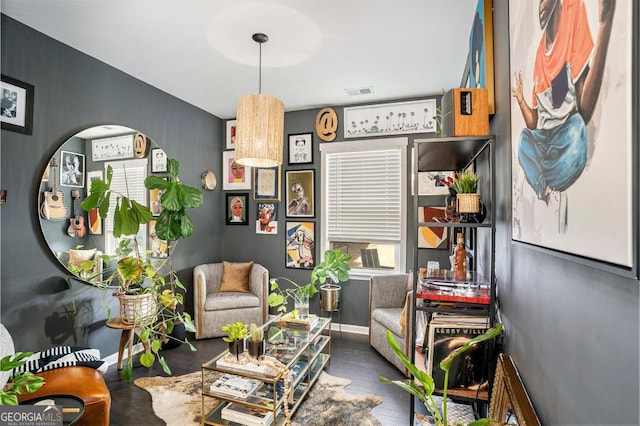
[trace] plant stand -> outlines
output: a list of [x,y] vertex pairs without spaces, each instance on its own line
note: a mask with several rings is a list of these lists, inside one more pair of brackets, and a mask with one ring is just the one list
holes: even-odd
[[334,312],[338,312],[339,330],[340,338],[341,336],[341,311],[340,294],[341,286],[333,284],[325,284],[320,287],[320,312],[327,312],[331,318]]

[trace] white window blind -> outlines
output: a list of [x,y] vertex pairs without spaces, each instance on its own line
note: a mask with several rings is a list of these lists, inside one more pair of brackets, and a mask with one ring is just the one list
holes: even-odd
[[[147,159],[134,160],[111,162],[105,163],[105,179],[107,167],[111,165],[113,172],[111,186],[112,192],[105,226],[107,234],[107,253],[114,253],[120,241],[113,237],[113,218],[117,201],[117,197],[122,194],[133,200],[143,205],[147,205],[147,191],[144,185],[144,181],[147,175]],[[146,249],[146,225],[141,225],[136,239],[140,245],[141,251]]]
[[401,243],[402,214],[401,203],[403,171],[401,165],[401,150],[397,148],[366,151],[356,151],[327,153],[326,157],[327,183],[327,234],[329,241],[383,241]]

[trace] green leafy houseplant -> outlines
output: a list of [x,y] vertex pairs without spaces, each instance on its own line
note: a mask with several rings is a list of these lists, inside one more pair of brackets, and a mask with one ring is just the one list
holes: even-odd
[[229,352],[235,355],[239,360],[239,356],[244,350],[244,339],[249,336],[249,332],[246,324],[240,321],[233,323],[229,323],[222,326],[220,329],[228,335],[222,338],[225,342],[229,343]]
[[[128,194],[118,193],[111,189],[113,173],[111,166],[107,168],[105,181],[98,179],[92,181],[91,194],[80,204],[83,210],[88,211],[97,208],[101,218],[105,219],[108,213],[112,195],[116,196],[116,203],[113,221],[114,225],[113,234],[115,238],[122,238],[114,255],[100,255],[99,259],[81,263],[78,269],[84,272],[96,270],[96,262],[101,261],[110,266],[101,273],[102,279],[97,273],[88,280],[91,284],[104,289],[117,288],[117,295],[151,295],[155,305],[151,314],[136,322],[135,326],[141,330],[140,339],[150,342],[151,351],[143,353],[140,357],[141,364],[149,368],[157,358],[166,374],[170,376],[171,372],[164,359],[159,353],[163,343],[167,343],[176,324],[183,324],[187,332],[195,332],[195,327],[189,314],[178,309],[178,305],[183,305],[183,296],[176,289],[186,290],[171,265],[172,253],[179,239],[189,237],[194,231],[193,223],[187,213],[187,208],[197,208],[202,204],[203,198],[200,190],[181,183],[179,177],[179,162],[174,159],[168,159],[167,164],[169,180],[155,176],[148,176],[144,182],[147,189],[157,189],[163,191],[160,201],[163,209],[157,220],[155,228],[157,237],[162,240],[173,241],[174,245],[167,258],[161,261],[151,258],[150,252],[139,247],[135,236],[139,231],[140,225],[148,223],[153,217],[150,208],[130,199]],[[129,357],[127,365],[122,372],[124,380],[132,380],[133,359]],[[195,349],[186,338],[182,342]]]
[[450,183],[449,187],[454,189],[458,194],[472,193],[476,193],[478,189],[479,176],[469,171],[464,171],[466,172],[461,173]]
[[[45,384],[44,378],[27,371],[27,372],[14,373],[10,377],[5,387],[0,389],[0,405],[18,405],[18,395],[33,393]],[[32,352],[17,352],[13,355],[3,357],[0,361],[0,371],[10,371],[17,367],[21,366],[25,363],[24,359],[32,355]]]
[[[313,297],[318,291],[316,283],[324,284],[329,278],[335,282],[343,282],[349,280],[349,274],[350,266],[348,262],[351,258],[351,256],[339,249],[330,249],[325,251],[323,261],[316,265],[312,271],[309,283],[301,285],[285,277],[274,278],[270,279],[270,293],[268,299],[269,306],[276,308],[280,312],[287,312],[287,301],[302,297]],[[293,285],[293,288],[281,288],[278,280],[283,280]]]
[[[449,379],[449,373],[454,360],[459,356],[467,351],[474,345],[494,338],[498,336],[502,329],[502,324],[498,324],[483,334],[475,337],[453,351],[444,359],[440,363],[440,368],[445,372],[442,400],[442,413],[433,398],[433,394],[435,390],[435,384],[433,378],[410,361],[398,344],[390,331],[387,332],[387,339],[392,349],[411,373],[421,384],[417,385],[414,380],[390,380],[382,376],[378,376],[378,380],[383,383],[392,383],[421,400],[431,415],[436,426],[447,426],[447,390]],[[489,419],[480,419],[469,424],[469,426],[475,426],[492,424]]]

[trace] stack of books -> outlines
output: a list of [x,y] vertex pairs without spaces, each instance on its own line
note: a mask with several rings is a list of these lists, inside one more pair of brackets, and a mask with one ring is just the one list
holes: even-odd
[[213,393],[224,396],[241,399],[246,399],[251,394],[260,386],[262,382],[258,380],[228,374],[224,374],[210,386],[210,391]]
[[271,411],[265,411],[242,405],[235,403],[228,403],[221,411],[221,416],[223,420],[234,422],[250,426],[265,426],[272,423],[274,413]]
[[305,329],[309,330],[314,328],[318,321],[318,316],[314,314],[310,314],[304,318],[298,317],[294,317],[292,313],[290,312],[280,318],[278,322],[279,325],[284,327],[291,328],[298,328]]

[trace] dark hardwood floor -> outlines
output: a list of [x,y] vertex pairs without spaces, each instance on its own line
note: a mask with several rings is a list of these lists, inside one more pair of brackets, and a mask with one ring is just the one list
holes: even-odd
[[[409,421],[409,395],[394,385],[378,383],[377,376],[381,375],[390,379],[401,379],[403,374],[368,345],[368,336],[332,331],[331,352],[332,357],[326,370],[329,374],[350,379],[353,383],[345,388],[347,393],[353,395],[377,395],[383,398],[383,403],[372,411],[384,426],[408,425]],[[139,426],[161,425],[165,423],[154,415],[151,405],[151,397],[147,392],[130,383],[123,381],[115,365],[111,365],[105,377],[112,397],[111,418],[111,425],[118,426],[140,425]],[[202,364],[210,359],[226,348],[227,344],[220,338],[194,341],[197,351],[193,352],[185,345],[162,352],[174,375],[181,375],[199,370]],[[134,378],[149,376],[163,375],[162,369],[157,363],[150,369],[141,366],[136,362],[134,366]]]

